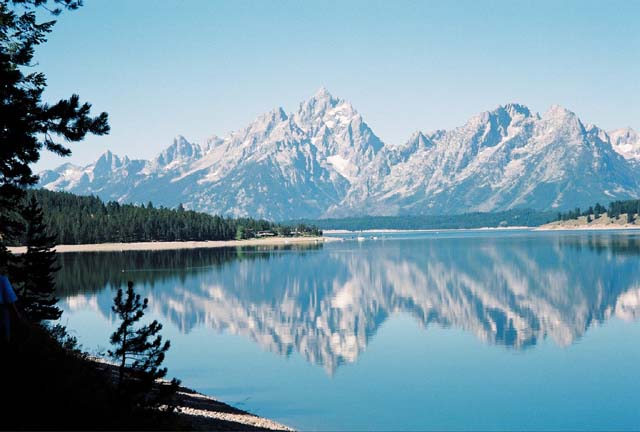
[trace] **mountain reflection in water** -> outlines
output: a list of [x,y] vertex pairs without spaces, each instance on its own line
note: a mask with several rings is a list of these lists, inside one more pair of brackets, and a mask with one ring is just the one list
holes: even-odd
[[463,329],[489,343],[521,350],[548,336],[561,346],[570,345],[585,333],[590,326],[614,316],[627,320],[640,318],[640,238],[632,234],[595,233],[591,234],[522,233],[499,235],[425,236],[413,239],[334,243],[309,247],[293,246],[271,249],[209,249],[145,252],[60,254],[63,269],[58,276],[59,292],[66,310],[91,308],[109,317],[113,290],[132,279],[141,293],[149,298],[151,308],[186,332],[197,326],[205,326],[249,337],[265,348],[285,355],[297,350],[310,362],[323,365],[330,374],[341,364],[354,362],[387,317],[400,313],[411,314],[426,327],[430,324]]

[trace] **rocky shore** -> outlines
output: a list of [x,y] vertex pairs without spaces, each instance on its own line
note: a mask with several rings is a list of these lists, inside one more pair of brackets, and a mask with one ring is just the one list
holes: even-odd
[[[222,431],[294,431],[290,427],[266,418],[260,417],[236,408],[208,396],[199,393],[186,387],[180,386],[177,392],[177,401],[178,415],[195,430]],[[89,359],[94,363],[96,370],[107,375],[115,382],[117,378],[117,367],[104,359],[93,357]]]

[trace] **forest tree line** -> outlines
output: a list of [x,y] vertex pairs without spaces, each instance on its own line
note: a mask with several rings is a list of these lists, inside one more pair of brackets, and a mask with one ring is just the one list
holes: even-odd
[[586,216],[589,222],[594,219],[598,219],[601,215],[606,213],[609,218],[618,218],[623,214],[627,214],[627,222],[632,223],[635,219],[635,215],[640,213],[640,200],[617,200],[609,203],[608,208],[598,203],[583,210],[579,208],[566,212],[559,212],[556,219],[559,221],[563,221],[575,219],[581,216]]
[[426,229],[468,229],[488,227],[528,226],[538,226],[552,221],[555,215],[553,212],[544,212],[528,209],[516,209],[506,211],[485,213],[480,212],[452,215],[414,215],[392,216],[369,216],[342,218],[320,219],[316,220],[306,219],[290,223],[300,222],[317,226],[321,229],[343,229],[352,231],[374,229],[403,229],[407,230]]
[[146,205],[122,204],[112,201],[106,203],[96,196],[80,196],[65,192],[56,192],[43,189],[27,190],[27,199],[35,198],[43,210],[45,223],[58,244],[85,244],[115,242],[174,241],[196,241],[245,239],[259,236],[277,235],[281,236],[302,235],[316,236],[323,234],[317,228],[306,224],[286,225],[265,220],[249,218],[232,218],[212,215],[184,209],[181,204],[175,209],[156,207],[150,202]]

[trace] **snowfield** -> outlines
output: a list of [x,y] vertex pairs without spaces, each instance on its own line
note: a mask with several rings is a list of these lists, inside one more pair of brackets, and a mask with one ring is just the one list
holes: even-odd
[[520,207],[561,210],[614,200],[640,197],[640,136],[630,127],[606,132],[593,125],[584,125],[574,113],[556,104],[543,114],[533,113],[524,105],[508,104],[475,116],[462,126],[448,131],[415,132],[405,144],[384,145],[350,103],[335,97],[323,88],[291,113],[277,108],[259,117],[245,128],[222,138],[213,135],[203,146],[179,136],[153,160],[132,160],[107,152],[91,165],[80,167],[69,164],[40,173],[40,187],[82,194],[95,194],[103,199],[174,207],[181,203],[187,208],[216,214],[262,217],[276,220],[335,216],[462,213],[473,211],[497,211]]

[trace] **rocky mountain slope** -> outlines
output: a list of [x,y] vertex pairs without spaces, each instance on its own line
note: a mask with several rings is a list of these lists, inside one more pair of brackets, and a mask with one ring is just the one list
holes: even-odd
[[69,164],[41,173],[40,186],[50,189],[97,195],[103,199],[171,206],[182,203],[188,208],[213,213],[281,219],[363,215],[437,214],[503,210],[522,207],[544,210],[563,210],[599,201],[640,197],[640,136],[631,129],[621,129],[608,133],[592,125],[584,125],[575,114],[559,105],[540,115],[519,104],[509,104],[475,116],[464,125],[449,131],[416,132],[402,145],[384,145],[351,104],[321,89],[311,98],[301,103],[293,114],[277,108],[261,116],[245,128],[222,138],[215,136],[202,145],[190,142],[181,136],[152,161],[132,160],[107,152],[94,163],[84,167]]

